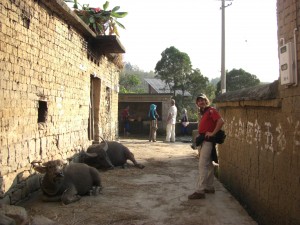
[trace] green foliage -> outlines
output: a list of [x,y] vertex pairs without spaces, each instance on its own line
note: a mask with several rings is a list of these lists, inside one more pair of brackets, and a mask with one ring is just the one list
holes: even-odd
[[[151,71],[149,72],[145,72],[141,70],[135,65],[133,65],[128,62],[126,62],[124,68],[121,72],[120,77],[120,92],[123,93],[146,93],[148,90],[148,86],[144,80],[146,78],[154,78],[155,74]],[[123,79],[128,79],[129,74],[130,75],[135,75],[138,80],[139,80],[138,84],[136,84],[136,86],[127,87],[127,90],[123,85]]]
[[[238,69],[232,69],[230,72],[226,71],[226,92],[238,90],[246,88],[255,86],[259,84],[260,84],[260,80],[258,79],[256,75],[251,74],[242,69],[236,70]],[[217,89],[216,94],[217,95],[221,93],[221,81],[219,81],[217,85]]]
[[206,93],[206,89],[209,84],[209,79],[201,74],[201,71],[197,68],[198,69],[193,69],[192,73],[190,74],[189,79],[187,82],[187,88],[190,93],[191,93],[192,97],[192,99],[195,99],[197,95],[198,95],[201,93]]
[[187,85],[186,84],[189,75],[192,69],[192,67],[190,59],[187,53],[181,52],[177,49],[175,47],[171,46],[172,47],[168,48],[162,52],[161,56],[162,56],[161,60],[156,64],[155,71],[156,77],[159,78],[169,85],[172,91],[175,93],[175,90],[182,90],[183,95],[186,90]]
[[185,108],[188,110],[189,120],[194,122],[198,120],[197,108],[195,104],[195,100],[197,96],[201,93],[205,93],[208,97],[209,99],[213,99],[215,96],[215,89],[214,85],[210,83],[208,78],[202,75],[200,70],[197,68],[198,69],[193,69],[191,73],[187,76],[186,89],[191,95],[191,97],[186,97],[182,98],[182,96],[178,96],[175,98],[181,97],[181,101],[177,101],[178,105],[177,103],[179,109]]
[[[120,23],[120,22],[116,19],[125,17],[128,13],[126,12],[119,12],[117,11],[121,8],[118,6],[115,7],[111,10],[107,10],[110,2],[106,1],[103,5],[103,9],[99,8],[100,7],[96,8],[89,7],[89,4],[85,4],[81,5],[79,4],[77,0],[64,0],[65,2],[74,3],[73,8],[74,8],[74,12],[86,23],[97,35],[109,35],[116,34],[118,37],[119,35],[117,27],[121,27],[121,28],[125,29],[124,25]],[[78,10],[78,6],[82,7]]]
[[[189,56],[185,53],[179,51],[179,50],[172,46],[163,51],[161,55],[161,60],[156,64],[155,71],[156,77],[159,78],[169,85],[174,94],[174,98],[176,99],[176,104],[180,113],[183,108],[188,109],[188,113],[190,121],[198,121],[197,108],[195,104],[195,97],[201,93],[205,93],[211,100],[215,97],[215,89],[214,85],[210,83],[208,78],[202,75],[199,69],[193,69],[191,63]],[[182,95],[175,95],[175,90],[182,90]],[[190,97],[184,96],[187,91],[192,95]]]
[[141,82],[138,76],[139,75],[133,74],[125,74],[120,77],[120,93],[144,93],[144,90],[138,87],[139,86]]

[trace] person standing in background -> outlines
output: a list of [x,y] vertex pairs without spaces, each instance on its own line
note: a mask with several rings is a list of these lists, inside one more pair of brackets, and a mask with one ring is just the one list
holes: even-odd
[[158,128],[157,123],[157,118],[159,118],[159,116],[156,110],[157,106],[155,104],[151,104],[150,106],[150,110],[149,111],[148,116],[150,119],[150,127],[149,142],[154,141],[152,142],[156,142],[156,132]]
[[130,114],[129,113],[129,106],[127,106],[122,112],[122,119],[124,127],[124,136],[128,136],[130,134],[129,131],[130,130],[129,119]]
[[184,107],[182,111],[181,124],[181,133],[182,135],[186,135],[188,134],[187,127],[189,123],[188,120],[188,118],[187,111]]
[[175,100],[173,99],[171,99],[171,106],[168,111],[167,121],[166,132],[166,137],[165,142],[175,142],[175,129],[176,121],[177,111],[177,107],[175,105]]

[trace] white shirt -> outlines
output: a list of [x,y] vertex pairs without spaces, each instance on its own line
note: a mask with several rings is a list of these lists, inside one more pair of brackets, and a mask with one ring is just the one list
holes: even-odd
[[168,111],[168,116],[171,115],[171,119],[168,121],[167,120],[168,124],[176,124],[177,109],[178,108],[174,105],[170,107]]

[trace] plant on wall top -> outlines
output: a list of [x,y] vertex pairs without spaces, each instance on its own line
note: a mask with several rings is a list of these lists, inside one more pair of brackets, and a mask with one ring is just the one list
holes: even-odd
[[[64,0],[65,2],[69,2],[74,3],[73,8],[74,8],[74,12],[86,23],[97,35],[110,35],[114,34],[118,36],[119,36],[118,30],[117,27],[121,27],[121,28],[125,29],[124,25],[117,21],[118,18],[122,18],[124,17],[129,13],[125,12],[119,12],[117,11],[121,8],[118,6],[115,7],[111,10],[107,10],[109,3],[107,0],[103,6],[103,9],[99,8],[95,8],[89,7],[89,4],[84,4],[81,6],[78,2],[77,0]],[[80,5],[81,9],[77,9],[79,8]]]

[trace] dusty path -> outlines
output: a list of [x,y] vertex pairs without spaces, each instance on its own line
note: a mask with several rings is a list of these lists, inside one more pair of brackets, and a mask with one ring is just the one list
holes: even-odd
[[61,224],[70,225],[158,225],[162,224],[187,225],[255,225],[255,223],[238,203],[216,179],[216,193],[207,195],[206,199],[189,201],[186,197],[194,191],[197,174],[198,161],[196,157],[196,152],[190,148],[189,144],[177,142],[174,144],[167,144],[160,141],[151,144],[147,140],[125,139],[120,142],[125,144],[135,155],[138,162],[142,163],[146,166],[143,170],[133,167],[130,161],[126,169],[118,168],[105,172],[101,171],[101,177],[104,188],[101,195],[96,197],[86,196],[79,201],[65,206],[60,203],[46,203],[40,201],[40,193],[30,200],[22,204],[28,211],[30,215],[41,214]]

